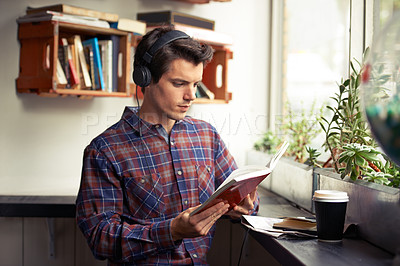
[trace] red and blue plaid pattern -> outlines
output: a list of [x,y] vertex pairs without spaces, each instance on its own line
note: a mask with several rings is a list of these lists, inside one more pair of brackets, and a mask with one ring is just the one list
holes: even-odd
[[[231,156],[216,130],[208,123],[188,117],[174,125],[169,138],[162,135],[159,127],[137,119],[137,108],[126,108],[121,120],[93,140],[85,150],[84,155],[81,185],[76,202],[78,225],[87,239],[95,257],[102,259],[109,258],[111,264],[135,265],[206,264],[206,253],[210,247],[214,228],[205,236],[172,242],[170,227],[171,220],[184,210],[205,201],[236,167],[233,157]],[[138,133],[140,125],[142,136]]]

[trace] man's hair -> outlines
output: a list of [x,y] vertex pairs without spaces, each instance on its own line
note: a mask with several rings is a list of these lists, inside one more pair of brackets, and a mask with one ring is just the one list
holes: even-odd
[[149,65],[143,58],[143,56],[158,39],[167,32],[174,30],[174,26],[165,26],[154,29],[143,36],[136,49],[134,57],[134,67],[138,65],[147,66],[151,73],[153,83],[158,83],[163,74],[167,72],[172,61],[179,59],[183,59],[196,65],[203,63],[204,68],[211,60],[214,52],[213,48],[206,44],[202,44],[191,38],[179,39],[169,43],[157,50],[153,56],[152,60]]

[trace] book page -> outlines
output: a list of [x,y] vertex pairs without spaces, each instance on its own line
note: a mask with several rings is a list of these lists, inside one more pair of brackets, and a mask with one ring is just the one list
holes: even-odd
[[[254,165],[249,165],[242,167],[239,168],[233,171],[228,177],[216,190],[216,191],[231,181],[231,180],[239,178],[244,179],[252,176],[263,175],[262,171],[266,171],[266,173],[267,173],[271,172],[276,165],[278,161],[284,153],[288,147],[289,145],[287,141],[284,141],[280,148],[272,157],[267,163],[266,166]],[[255,172],[259,172],[260,173],[255,173]]]
[[224,186],[234,179],[237,181],[248,178],[254,176],[256,176],[266,174],[270,172],[269,168],[257,165],[248,165],[237,169],[232,172],[216,190],[217,191]]

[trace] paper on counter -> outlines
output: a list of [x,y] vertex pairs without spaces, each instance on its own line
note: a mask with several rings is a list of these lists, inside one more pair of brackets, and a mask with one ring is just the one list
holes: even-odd
[[260,216],[242,215],[242,219],[241,223],[252,230],[272,236],[277,238],[282,236],[283,235],[290,235],[304,237],[310,237],[315,238],[316,236],[301,232],[295,231],[291,231],[273,228],[273,223],[278,223],[283,221],[283,219],[277,218],[264,217]]

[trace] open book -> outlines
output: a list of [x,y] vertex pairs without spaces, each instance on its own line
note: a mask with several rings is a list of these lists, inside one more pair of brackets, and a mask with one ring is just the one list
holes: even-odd
[[285,141],[280,148],[267,164],[266,166],[247,166],[234,170],[229,176],[204,203],[192,212],[191,211],[190,216],[200,212],[222,201],[228,201],[231,209],[238,204],[250,193],[256,189],[256,188],[272,171],[281,157],[289,146],[288,142]]

